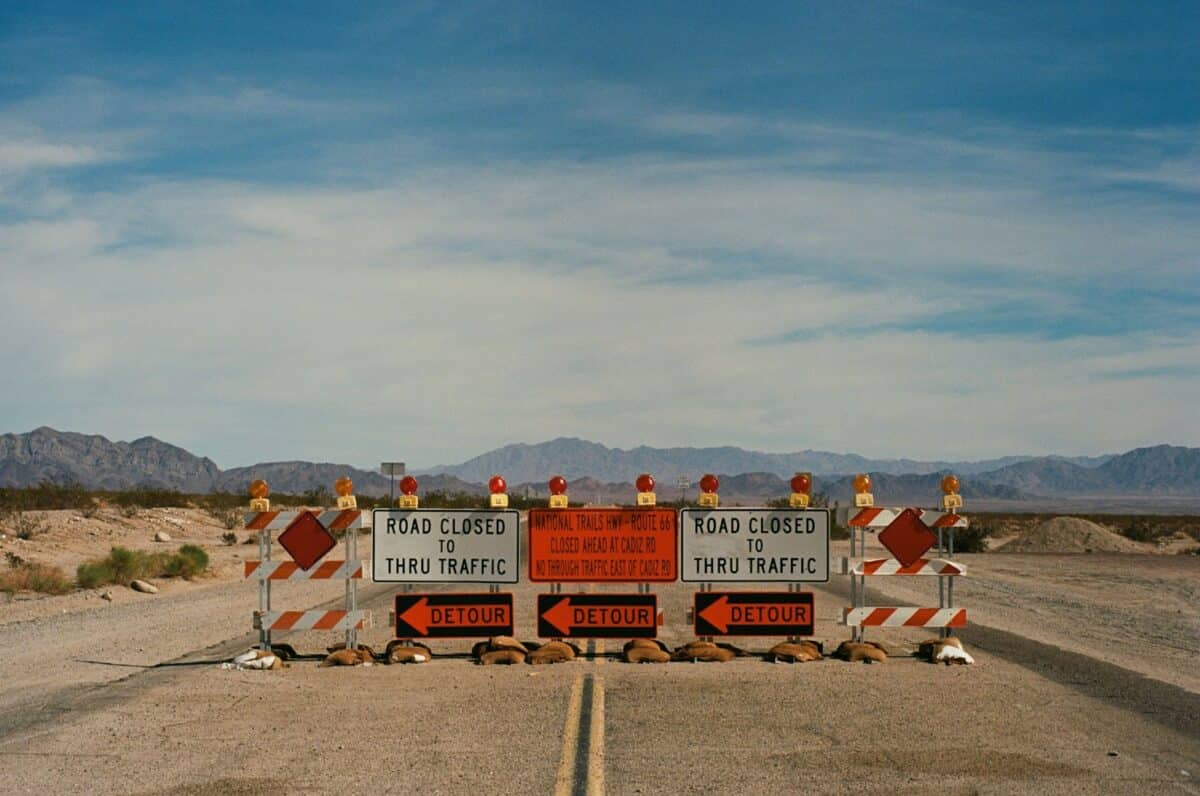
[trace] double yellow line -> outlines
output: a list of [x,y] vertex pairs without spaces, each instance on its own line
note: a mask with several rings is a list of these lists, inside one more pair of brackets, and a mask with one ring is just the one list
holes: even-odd
[[[603,680],[592,674],[579,674],[573,681],[564,728],[561,757],[554,790],[555,796],[570,796],[575,793],[590,796],[601,796],[605,793],[604,744],[605,721],[604,710],[605,705]],[[586,726],[586,743],[580,743]],[[588,692],[588,703],[585,707],[585,692]]]

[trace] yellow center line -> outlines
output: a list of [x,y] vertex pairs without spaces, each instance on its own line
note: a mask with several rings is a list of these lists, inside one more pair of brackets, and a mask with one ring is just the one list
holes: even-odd
[[605,704],[603,681],[598,677],[594,680],[589,739],[587,796],[603,796],[605,792],[604,742],[605,724],[604,710]]
[[555,784],[554,796],[568,796],[572,793],[582,702],[583,674],[575,676],[572,686],[564,728],[560,763]]
[[596,665],[602,665],[605,661],[604,653],[605,651],[605,645],[603,640],[597,639],[594,643],[594,661]]

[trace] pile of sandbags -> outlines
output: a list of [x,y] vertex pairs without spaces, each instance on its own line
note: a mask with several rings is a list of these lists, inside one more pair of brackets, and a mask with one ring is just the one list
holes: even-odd
[[749,655],[746,651],[731,644],[706,641],[692,641],[675,649],[671,657],[672,661],[709,662],[728,662],[737,657],[745,657]]
[[968,665],[975,663],[973,657],[965,651],[960,640],[953,636],[943,638],[932,638],[920,643],[918,647],[917,657],[933,663]]
[[376,659],[374,651],[366,645],[360,645],[355,649],[347,649],[344,644],[340,643],[327,648],[328,656],[318,665],[323,667],[340,666],[372,665]]
[[823,659],[823,643],[805,639],[795,642],[786,641],[777,644],[768,651],[765,659],[769,662],[801,663]]
[[432,659],[433,654],[429,647],[418,642],[395,639],[388,643],[385,653],[385,662],[389,664],[412,664],[425,663]]
[[567,641],[555,640],[544,643],[530,642],[522,642],[510,636],[495,636],[475,644],[471,653],[480,665],[510,665],[524,663],[535,665],[553,664],[574,661],[583,654],[579,647]]
[[671,652],[665,644],[657,639],[638,638],[625,643],[621,657],[627,663],[665,663],[670,661],[672,657]]
[[877,642],[862,641],[864,642],[844,641],[839,645],[838,649],[834,652],[833,657],[849,662],[880,663],[886,661],[888,656],[887,649]]

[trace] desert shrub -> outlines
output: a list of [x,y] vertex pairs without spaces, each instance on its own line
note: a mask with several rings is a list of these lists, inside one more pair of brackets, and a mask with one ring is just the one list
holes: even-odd
[[225,528],[230,531],[241,526],[244,522],[242,513],[236,510],[230,510],[223,513],[221,520]]
[[130,519],[135,518],[139,515],[140,509],[137,504],[130,503],[128,504],[119,504],[119,512],[121,516]]
[[953,531],[954,553],[983,553],[989,550],[987,539],[991,534],[991,528],[986,525],[975,525],[967,528],[957,529]]
[[95,516],[99,509],[99,505],[93,500],[89,498],[88,503],[79,509],[81,515],[85,518],[91,518]]
[[95,560],[81,563],[76,569],[76,582],[81,588],[90,589],[116,582],[113,572],[104,560]]
[[209,555],[199,546],[189,544],[181,546],[177,553],[166,558],[161,563],[162,575],[190,579],[202,572],[207,568],[209,561]]
[[107,501],[111,504],[122,508],[126,507],[145,508],[159,508],[180,507],[190,505],[191,501],[189,496],[178,491],[148,486],[139,487],[105,493]]
[[80,486],[72,482],[61,484],[50,482],[44,482],[34,487],[0,489],[0,510],[19,511],[73,509],[80,509],[95,503],[90,494]]
[[9,568],[0,572],[0,592],[11,594],[18,591],[31,591],[40,593],[57,595],[69,593],[73,588],[71,581],[61,569],[47,565],[23,560],[13,555],[9,560]]
[[1152,543],[1173,533],[1173,529],[1168,526],[1156,525],[1145,519],[1137,518],[1120,529],[1120,534],[1134,541]]
[[92,560],[79,565],[76,572],[76,580],[82,588],[93,588],[111,583],[127,585],[134,579],[162,577],[178,577],[189,579],[204,571],[209,564],[209,556],[202,548],[191,544],[181,546],[176,553],[150,553],[114,546],[106,558]]
[[30,540],[39,535],[47,530],[45,524],[28,513],[22,512],[13,516],[9,523],[16,537],[23,540]]
[[237,544],[237,536],[232,530],[222,534],[221,541],[227,546],[231,546]]

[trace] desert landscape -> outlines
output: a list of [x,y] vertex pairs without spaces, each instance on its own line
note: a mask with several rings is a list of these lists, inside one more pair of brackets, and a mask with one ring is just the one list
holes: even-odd
[[[968,607],[970,622],[959,634],[976,665],[948,667],[920,662],[913,653],[929,631],[873,628],[866,636],[888,648],[886,663],[870,666],[827,659],[794,665],[764,662],[762,655],[778,638],[733,639],[753,655],[722,663],[631,664],[620,661],[620,642],[588,641],[578,660],[552,666],[481,667],[469,656],[472,640],[427,642],[435,655],[428,664],[329,668],[317,665],[342,633],[309,631],[275,635],[302,656],[277,671],[236,671],[221,666],[258,641],[250,626],[257,592],[241,575],[243,562],[257,557],[254,532],[228,529],[222,513],[193,507],[120,510],[103,506],[89,516],[69,510],[30,513],[39,531],[27,540],[15,537],[10,516],[0,541],[4,556],[71,571],[117,546],[150,554],[190,543],[208,552],[208,567],[190,578],[153,578],[154,594],[114,584],[50,596],[18,590],[0,598],[0,627],[7,652],[0,661],[0,766],[9,792],[250,793],[379,786],[393,792],[486,790],[495,782],[538,792],[652,792],[668,777],[684,792],[714,789],[838,792],[857,781],[865,791],[931,787],[996,792],[1114,792],[1139,784],[1194,793],[1200,766],[1200,611],[1200,557],[1186,532],[1162,545],[1137,542],[1077,517],[1004,526],[993,551],[957,555],[970,574],[957,580],[956,604]],[[670,648],[695,638],[686,617],[692,590],[686,583],[655,586],[665,618],[659,638]],[[846,577],[816,585],[817,633],[828,654],[848,633],[834,621],[848,595]],[[363,582],[359,600],[376,618],[358,640],[380,651],[393,636],[386,618],[394,588]],[[341,604],[339,582],[305,581],[278,585],[276,602],[295,609]],[[874,604],[928,604],[928,579],[874,578]],[[532,583],[514,586],[518,638],[535,639]],[[834,557],[850,552],[844,540],[833,545]],[[867,554],[888,555],[871,540]]]
[[0,2],[0,795],[497,794],[1200,794],[1200,80],[1200,2],[1062,1],[1030,3],[864,0],[849,3],[233,2]]

